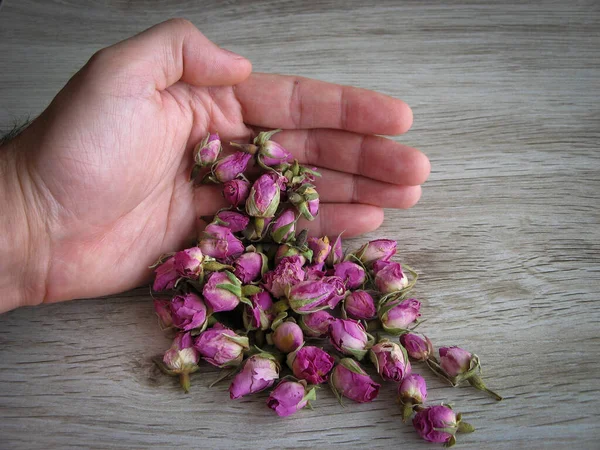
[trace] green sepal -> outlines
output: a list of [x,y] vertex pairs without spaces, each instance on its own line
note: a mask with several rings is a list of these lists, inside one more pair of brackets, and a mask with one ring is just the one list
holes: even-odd
[[253,307],[252,301],[249,298],[242,296],[238,298],[241,304],[242,303],[251,307]]
[[448,448],[454,446],[456,443],[456,439],[454,435],[453,434],[443,446]]
[[263,145],[275,134],[282,131],[282,129],[276,129],[270,131],[260,132],[257,136],[253,141],[254,144],[258,146],[262,146]]
[[224,284],[218,284],[217,283],[216,288],[220,289],[225,290],[233,294],[241,300],[242,293],[240,288],[241,287],[226,283]]
[[189,374],[189,372],[183,372],[179,374],[179,376],[180,384],[186,394],[189,393],[190,388],[191,386],[191,382]]
[[195,164],[192,169],[190,173],[190,176],[189,181],[194,181],[197,177],[202,169],[202,166],[197,164]]
[[255,155],[258,151],[259,150],[258,146],[257,146],[253,144],[241,144],[234,142],[230,142],[230,145],[235,148],[242,152],[252,155]]
[[367,375],[367,374],[364,370],[358,363],[358,362],[351,358],[342,358],[337,364],[341,365],[352,372],[356,374],[363,375]]
[[316,386],[312,386],[307,392],[305,386],[305,394],[301,401],[301,402],[306,401],[308,402],[317,400],[316,399]]
[[204,263],[203,262],[203,266],[204,270],[214,272],[228,270],[234,270],[234,267],[214,261],[209,261]]
[[283,323],[283,322],[288,316],[288,315],[287,311],[280,311],[271,324],[271,329],[274,330]]
[[263,289],[257,286],[253,285],[243,285],[241,289],[242,295],[245,297],[249,297],[257,294],[262,292],[264,290]]
[[284,239],[287,234],[292,230],[296,223],[297,218],[296,216],[296,220],[286,225],[281,227],[274,232],[270,233],[274,241],[281,244],[286,240],[290,241],[294,239],[294,233],[292,232],[288,238]]
[[250,349],[249,340],[247,336],[234,335],[236,336],[234,336],[224,334],[225,337],[233,342],[234,342],[242,347],[246,350]]
[[459,432],[466,433],[470,433],[475,431],[475,427],[474,427],[470,424],[466,422],[461,422],[463,421],[459,422],[457,431]]
[[167,375],[171,376],[175,376],[179,375],[179,373],[170,369],[166,366],[161,358],[157,356],[157,357],[152,358],[152,360],[161,371],[162,372]]

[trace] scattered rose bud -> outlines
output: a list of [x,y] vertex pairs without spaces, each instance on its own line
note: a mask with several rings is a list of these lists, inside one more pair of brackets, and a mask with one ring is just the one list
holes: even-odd
[[280,201],[281,177],[272,172],[261,175],[252,186],[246,205],[246,211],[249,216],[262,218],[274,216]]
[[248,163],[252,157],[252,155],[242,152],[237,152],[218,161],[213,165],[212,170],[215,179],[219,182],[224,183],[232,180],[238,177],[243,172],[246,170]]
[[164,300],[154,299],[154,310],[158,317],[161,329],[166,329],[171,327],[173,323],[172,324],[171,310],[170,306],[171,302],[168,300]]
[[239,256],[233,263],[234,273],[238,279],[240,279],[243,284],[248,284],[260,278],[267,266],[267,259],[264,254],[256,252],[247,252]]
[[296,284],[289,289],[288,301],[290,308],[295,312],[299,314],[305,314],[314,312],[320,309],[328,308],[327,302],[334,290],[334,286],[323,281],[303,281]]
[[338,396],[344,396],[354,401],[361,403],[370,402],[376,398],[379,392],[380,385],[372,380],[369,376],[356,361],[350,358],[343,358],[335,367],[331,375],[330,383],[334,392]]
[[318,347],[310,346],[304,346],[298,350],[289,354],[287,358],[287,363],[296,378],[305,380],[310,384],[317,385],[327,381],[329,373],[333,367],[334,363],[334,359],[326,352]]
[[275,166],[282,163],[290,161],[292,159],[292,155],[284,148],[279,144],[273,141],[266,141],[260,148],[261,159],[262,163],[268,166]]
[[244,336],[240,336],[236,334],[231,329],[227,328],[220,324],[216,324],[211,328],[201,333],[194,343],[194,346],[205,360],[216,367],[222,368],[226,367],[237,366],[242,362],[244,350],[249,350],[249,345],[248,338]]
[[316,387],[309,388],[304,380],[296,381],[283,379],[270,394],[267,403],[268,407],[274,410],[278,416],[283,417],[293,414],[306,406],[308,402],[316,400]]
[[372,319],[377,313],[375,303],[372,297],[368,292],[362,290],[358,290],[350,293],[344,300],[344,310],[350,318],[357,319]]
[[218,213],[217,216],[218,219],[223,222],[222,225],[230,229],[232,233],[240,232],[246,229],[249,223],[249,218],[245,215],[238,212],[225,210]]
[[415,374],[408,374],[398,386],[398,399],[403,408],[402,418],[404,422],[409,419],[413,413],[414,405],[420,405],[424,403],[427,397],[426,383],[422,376]]
[[424,336],[422,339],[419,335],[411,333],[405,333],[400,336],[400,341],[406,350],[410,358],[419,361],[427,361],[433,352],[433,347],[431,342],[428,337]]
[[454,346],[452,347],[443,347],[439,348],[440,361],[440,365],[449,377],[455,377],[465,373],[470,369],[471,365],[472,354],[469,352],[459,347]]
[[306,262],[308,258],[309,260],[313,252],[309,249],[304,250],[297,247],[286,244],[283,244],[279,246],[275,255],[275,265],[278,266],[284,258],[294,256],[298,256],[301,260],[301,268]]
[[386,239],[377,239],[369,242],[361,247],[359,250],[354,253],[357,258],[366,265],[368,265],[378,260],[388,260],[397,252],[397,241]]
[[162,362],[159,366],[162,370],[172,375],[179,375],[181,385],[185,392],[189,392],[190,384],[189,374],[198,370],[199,355],[197,351],[193,346],[192,339],[190,333],[178,333],[175,338],[170,349],[165,352]]
[[405,273],[403,272],[400,264],[396,262],[391,262],[375,274],[375,284],[378,290],[385,294],[399,291],[408,286],[408,279]]
[[324,267],[324,263],[320,263],[322,264],[311,265],[304,268],[306,275],[305,279],[308,280],[320,280],[324,278],[325,276],[325,272],[323,271]]
[[339,351],[344,354],[353,356],[360,360],[364,357],[372,343],[372,339],[367,333],[364,327],[360,322],[349,319],[335,319],[330,325],[329,334],[332,345]]
[[173,258],[175,268],[180,277],[191,279],[197,279],[202,275],[203,271],[202,261],[204,261],[204,257],[200,248],[196,247],[192,247],[176,253]]
[[280,324],[273,332],[272,339],[275,346],[279,350],[284,353],[290,353],[296,350],[302,346],[304,342],[304,336],[302,330],[299,325],[294,322],[287,321]]
[[364,269],[359,265],[350,261],[346,261],[341,263],[334,265],[334,271],[335,275],[339,277],[343,280],[345,284],[348,289],[355,289],[359,287],[364,283],[366,279],[366,275]]
[[161,264],[155,269],[155,279],[153,285],[153,291],[159,291],[172,289],[179,278],[180,277],[177,271],[175,266],[175,262],[173,256]]
[[299,256],[291,256],[289,257],[284,257],[276,267],[271,271],[264,273],[263,280],[264,285],[271,293],[276,298],[286,297],[286,288],[291,288],[305,279],[305,273],[302,269],[303,262],[303,258]]
[[394,334],[399,334],[406,331],[407,327],[417,319],[420,315],[420,310],[421,304],[418,300],[411,298],[412,299],[398,300],[391,302],[379,310],[380,318],[383,328],[388,332]]
[[322,310],[300,316],[300,325],[306,335],[313,337],[323,337],[328,334],[330,325],[335,319],[330,313],[324,310]]
[[306,183],[288,196],[289,201],[295,206],[300,214],[306,219],[312,221],[318,213],[319,203],[319,195],[314,186]]
[[207,255],[222,261],[240,256],[244,250],[244,246],[240,240],[233,235],[231,230],[227,227],[214,224],[209,224],[202,234],[199,245],[205,255]]
[[326,259],[327,266],[332,267],[341,262],[343,258],[343,251],[342,246],[341,233],[336,239],[332,246],[332,248]]
[[200,297],[192,293],[186,293],[188,294],[178,295],[173,298],[171,302],[171,313],[173,325],[185,331],[191,330],[195,328],[200,328],[205,324],[207,317],[207,311],[206,306]]
[[454,436],[456,432],[471,432],[475,430],[470,424],[461,421],[461,417],[454,412],[451,408],[445,405],[440,405],[424,408],[417,412],[413,420],[413,425],[418,434],[426,441],[437,443],[443,443],[449,447],[455,444],[456,441]]
[[212,134],[209,133],[194,149],[194,161],[197,166],[204,167],[213,164],[217,160],[222,148],[220,139],[218,133]]
[[246,360],[241,371],[234,377],[229,389],[231,399],[237,399],[243,396],[259,392],[273,385],[276,379],[279,378],[279,365],[273,356],[265,353],[261,353],[250,357]]
[[346,287],[343,281],[340,277],[333,276],[322,277],[321,281],[326,283],[332,286],[333,290],[329,297],[327,301],[329,308],[334,309],[344,298],[346,294]]
[[386,339],[383,339],[372,347],[369,352],[370,358],[380,376],[385,380],[399,382],[407,375],[411,373],[411,367],[408,356],[403,348],[399,345]]
[[308,238],[308,247],[313,251],[313,256],[312,263],[315,265],[324,263],[328,256],[331,251],[332,247],[327,236],[319,238],[312,237]]
[[241,283],[234,275],[229,272],[213,272],[204,286],[202,293],[206,302],[211,308],[213,312],[226,311],[230,311],[236,308],[242,295],[241,290]]
[[225,182],[223,188],[223,195],[226,201],[233,206],[237,207],[244,204],[249,195],[250,191],[250,183],[243,179],[239,179],[237,178],[232,180]]
[[275,242],[280,243],[284,242],[293,237],[295,232],[296,218],[294,211],[291,209],[287,209],[277,218],[271,227],[271,236]]
[[253,306],[245,305],[244,323],[247,329],[258,329],[265,330],[269,329],[274,318],[274,314],[270,311],[273,305],[272,299],[269,293],[265,291],[262,291],[249,297]]

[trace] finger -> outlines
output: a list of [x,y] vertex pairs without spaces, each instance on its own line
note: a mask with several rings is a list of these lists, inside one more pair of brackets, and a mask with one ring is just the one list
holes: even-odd
[[211,217],[219,210],[229,206],[222,194],[223,184],[217,185],[201,185],[194,188],[194,201],[196,216],[196,230],[203,230],[207,223],[201,217]]
[[338,85],[300,77],[256,73],[235,87],[236,95],[242,106],[245,122],[258,126],[289,129],[308,128],[329,128],[342,129],[359,133],[394,135],[405,133],[412,125],[412,111],[404,102],[382,94],[359,88]]
[[307,228],[312,236],[336,235],[344,231],[344,237],[350,237],[376,230],[382,223],[384,218],[383,210],[376,206],[356,204],[334,203],[323,203],[320,207],[317,217],[312,221],[301,220],[299,223],[299,229]]
[[324,169],[320,169],[323,178],[317,178],[315,184],[321,200],[326,203],[350,203],[367,204],[385,208],[400,208],[405,209],[414,206],[418,201],[421,195],[421,186],[403,186],[387,183],[356,175]]
[[430,163],[427,157],[418,150],[386,138],[375,136],[368,136],[337,130],[315,129],[313,130],[288,130],[274,135],[272,139],[278,142],[291,152],[302,163],[333,169],[337,171],[355,174],[393,184],[416,185],[424,183],[430,174]]
[[118,79],[125,88],[132,86],[127,80],[130,77],[146,78],[150,86],[157,90],[163,90],[180,80],[195,85],[203,86],[232,85],[238,83],[248,77],[251,71],[251,63],[244,58],[227,50],[222,49],[208,39],[189,21],[182,19],[172,19],[154,26],[139,34],[98,52],[91,60],[107,76],[113,80]]

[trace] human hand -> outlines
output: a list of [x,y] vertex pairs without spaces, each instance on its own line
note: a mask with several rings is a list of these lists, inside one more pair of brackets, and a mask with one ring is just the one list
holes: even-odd
[[429,162],[421,152],[373,134],[395,135],[409,130],[413,114],[403,102],[373,92],[295,77],[251,73],[249,61],[214,45],[186,20],[170,20],[95,54],[67,84],[48,107],[4,152],[6,162],[4,181],[18,192],[7,200],[16,216],[25,211],[26,223],[8,219],[2,229],[27,235],[8,239],[26,244],[23,266],[15,282],[19,291],[0,307],[0,311],[20,305],[106,295],[130,289],[147,280],[150,266],[159,255],[193,244],[198,217],[212,214],[224,205],[218,186],[194,186],[188,181],[192,163],[192,148],[209,132],[218,131],[223,142],[248,139],[257,127],[285,129],[274,137],[301,161],[319,167],[324,177],[317,183],[322,203],[318,218],[308,227],[317,234],[336,234],[345,229],[347,237],[377,228],[383,220],[383,208],[410,207],[420,198],[420,186],[429,174]]

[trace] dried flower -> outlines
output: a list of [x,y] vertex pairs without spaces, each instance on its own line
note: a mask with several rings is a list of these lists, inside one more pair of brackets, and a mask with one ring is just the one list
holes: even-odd
[[272,338],[273,342],[277,349],[284,353],[290,353],[296,350],[302,346],[304,342],[304,336],[302,330],[299,325],[294,322],[287,321],[280,324],[274,331]]
[[250,357],[246,360],[242,369],[234,378],[229,389],[231,399],[237,399],[243,396],[259,392],[273,385],[276,379],[279,378],[279,365],[273,356],[266,353],[261,353]]
[[406,331],[407,327],[417,319],[420,315],[420,311],[421,303],[417,300],[413,298],[403,300],[395,300],[386,305],[379,310],[380,318],[383,328],[388,332],[394,334],[399,334]]
[[309,314],[302,315],[300,319],[300,325],[306,335],[313,337],[323,337],[328,334],[330,325],[335,319],[330,313],[324,310],[320,310]]
[[259,160],[264,164],[268,166],[276,166],[280,164],[288,162],[292,159],[292,155],[282,146],[276,142],[269,140],[273,135],[282,130],[272,130],[274,131],[262,132],[254,139],[254,145],[258,146]]
[[442,405],[435,406],[424,408],[417,412],[413,420],[413,425],[418,434],[426,441],[445,444],[449,447],[455,444],[455,436],[456,432],[471,432],[475,430],[470,424],[461,421],[461,417],[454,412],[449,406]]
[[343,358],[335,367],[331,375],[330,383],[333,390],[336,395],[343,396],[360,403],[370,402],[376,398],[380,389],[380,385],[372,380],[369,376],[356,361],[350,358]]
[[245,202],[249,195],[250,191],[250,183],[243,179],[236,178],[232,180],[225,182],[223,188],[223,195],[226,201],[233,206],[237,207]]
[[327,266],[332,267],[341,262],[343,258],[343,251],[342,246],[341,233],[336,239],[332,246],[332,249],[326,258],[326,262]]
[[269,172],[262,175],[256,180],[252,186],[246,205],[246,210],[247,214],[253,217],[264,218],[274,216],[280,201],[280,192],[283,181],[281,176],[273,172]]
[[192,247],[176,253],[173,258],[175,269],[180,277],[191,279],[197,279],[203,274],[203,268],[202,264],[204,260],[204,256],[200,248],[196,247]]
[[433,352],[433,347],[431,342],[428,337],[424,336],[422,339],[419,335],[411,333],[405,333],[400,336],[400,341],[406,350],[409,356],[410,357],[418,361],[427,361]]
[[275,221],[271,227],[270,234],[271,232],[271,236],[275,242],[280,243],[284,242],[294,237],[296,222],[296,217],[294,211],[291,209],[286,209]]
[[220,139],[218,133],[212,134],[209,133],[201,142],[197,144],[194,150],[194,161],[197,166],[204,167],[213,164],[217,160],[222,148]]
[[248,338],[244,336],[240,336],[231,330],[218,323],[211,328],[201,333],[194,343],[194,346],[205,360],[214,366],[222,368],[226,367],[237,366],[242,362],[244,350],[249,350]]
[[213,175],[216,180],[222,183],[233,180],[246,170],[248,163],[253,156],[243,152],[235,152],[235,153],[217,161],[212,168]]
[[364,283],[366,279],[366,275],[364,269],[359,265],[350,261],[346,261],[341,263],[334,265],[334,271],[335,275],[339,277],[343,280],[345,284],[348,289],[355,289],[359,287]]
[[207,317],[207,310],[206,306],[200,297],[193,293],[186,293],[188,294],[178,295],[173,298],[170,306],[173,325],[185,331],[191,330],[195,328],[200,328],[205,324]]
[[327,236],[319,238],[309,237],[307,242],[309,247],[313,253],[313,257],[312,261],[313,265],[323,264],[331,251],[332,247]]
[[283,379],[270,394],[267,403],[268,407],[274,410],[278,416],[283,417],[288,416],[305,407],[309,401],[316,399],[316,391],[315,387],[308,387],[305,380],[295,381]]
[[242,295],[241,288],[241,282],[231,273],[226,271],[224,272],[213,272],[208,279],[207,283],[204,285],[202,293],[206,302],[211,308],[213,312],[226,311],[231,311],[238,305]]
[[408,278],[404,273],[400,264],[396,262],[390,262],[377,272],[375,276],[375,284],[379,290],[384,294],[395,292],[403,289],[408,286]]
[[180,383],[186,394],[190,389],[190,381],[189,374],[198,370],[199,355],[197,351],[192,345],[192,339],[190,333],[178,333],[175,338],[170,349],[165,352],[162,361],[155,361],[162,370],[170,375],[178,375],[180,379]]
[[440,360],[440,365],[449,377],[455,377],[468,371],[471,365],[472,354],[469,352],[457,346],[451,347],[443,347],[439,348]]
[[153,291],[160,291],[164,290],[171,289],[175,286],[176,281],[179,279],[179,275],[175,267],[175,263],[174,258],[171,257],[164,262],[155,269],[155,279],[153,285]]
[[305,273],[302,269],[303,262],[303,258],[299,256],[291,256],[289,257],[284,257],[275,268],[275,269],[264,274],[263,279],[263,283],[266,289],[270,291],[275,298],[280,298],[286,296],[286,289],[288,289],[303,281],[305,277]]
[[370,358],[380,376],[385,380],[389,380],[399,382],[407,375],[411,373],[411,366],[408,360],[408,356],[403,348],[399,345],[386,339],[383,339],[372,347],[369,352]]
[[298,314],[305,314],[314,312],[323,309],[328,308],[327,302],[334,290],[334,286],[323,281],[316,280],[314,281],[303,281],[296,284],[289,290],[288,301],[291,309]]
[[379,239],[368,242],[361,247],[358,251],[354,252],[355,256],[361,260],[366,266],[378,260],[388,261],[396,252],[397,246],[397,241],[386,239]]
[[272,299],[269,293],[265,291],[262,291],[249,297],[252,305],[245,305],[244,323],[247,329],[257,329],[266,330],[270,328],[274,318],[274,313],[270,311],[270,310],[273,305]]
[[372,319],[377,313],[373,297],[368,292],[361,290],[357,290],[348,294],[344,300],[344,309],[348,316],[354,319]]
[[343,281],[340,277],[334,276],[326,276],[321,279],[321,281],[328,284],[334,289],[327,300],[328,308],[334,309],[344,298],[346,294],[346,287]]
[[329,373],[333,367],[334,363],[334,359],[326,352],[318,347],[310,346],[305,346],[289,354],[287,358],[287,363],[296,378],[305,380],[310,384],[318,385],[327,381]]
[[412,413],[412,405],[423,404],[427,398],[427,392],[426,383],[422,376],[414,373],[406,376],[398,386],[398,394],[401,404],[406,405],[410,405],[410,412]]
[[364,357],[372,343],[372,337],[368,335],[364,327],[360,322],[349,319],[335,319],[330,325],[329,334],[332,345],[339,351],[344,354],[353,356],[360,360]]
[[171,302],[168,300],[158,299],[154,299],[154,310],[158,317],[161,329],[166,329],[171,327],[172,325],[171,309],[170,306]]
[[309,184],[304,184],[287,196],[289,200],[296,208],[305,219],[313,221],[318,213],[319,203],[319,195],[313,185]]
[[232,233],[239,232],[245,230],[249,223],[249,218],[245,215],[238,212],[225,210],[226,211],[221,211],[217,214],[217,218],[223,223],[219,225],[222,225],[230,229]]
[[267,266],[267,258],[264,254],[256,252],[247,252],[239,256],[233,263],[234,273],[238,279],[240,279],[243,284],[248,284],[260,278]]
[[240,256],[244,250],[244,246],[240,240],[233,235],[231,230],[227,227],[214,224],[209,224],[203,232],[199,245],[204,254],[223,261]]

